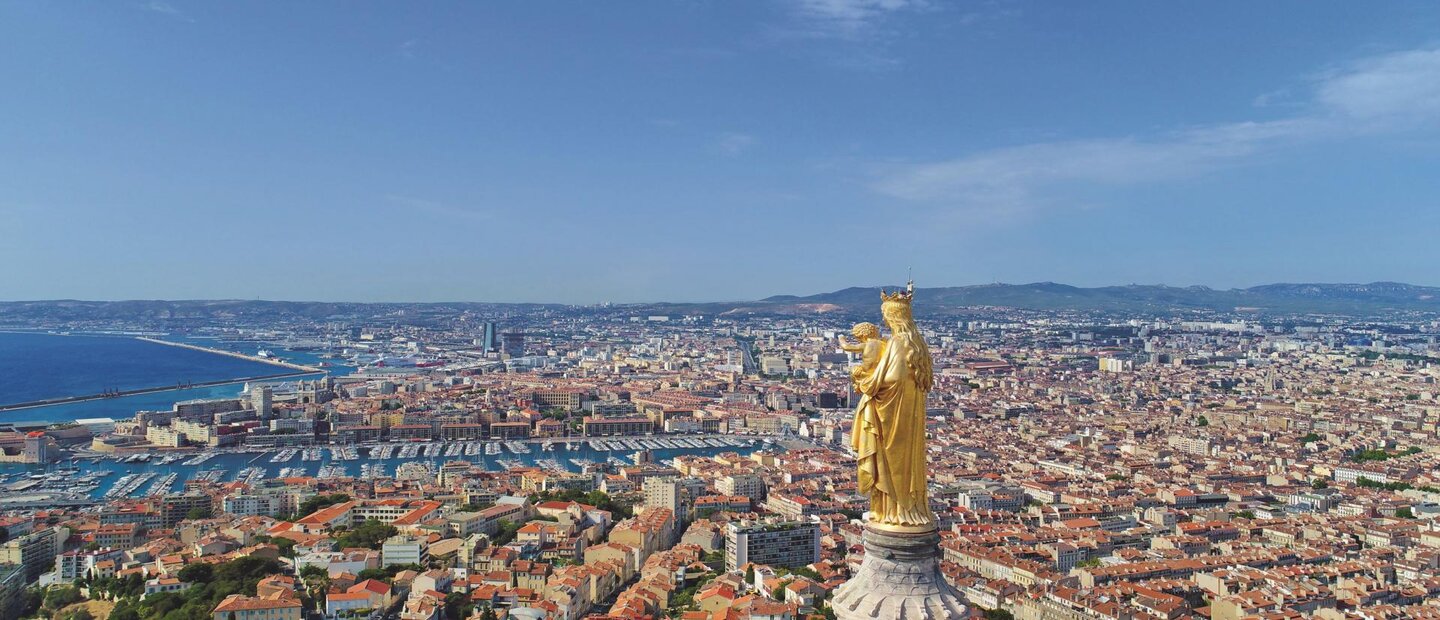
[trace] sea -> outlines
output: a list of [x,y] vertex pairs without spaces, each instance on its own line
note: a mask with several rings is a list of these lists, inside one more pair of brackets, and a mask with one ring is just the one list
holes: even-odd
[[[0,332],[0,405],[102,393],[106,391],[155,388],[284,373],[286,369],[274,365],[194,350],[141,341],[131,336]],[[240,382],[30,408],[0,412],[0,423],[62,422],[85,418],[127,418],[142,410],[168,410],[176,402],[195,399],[232,397],[240,393],[244,384]],[[165,336],[167,340],[254,355],[264,343],[219,341],[214,339]],[[275,350],[286,361],[304,365],[316,365],[322,360],[312,352]],[[354,368],[334,365],[329,371],[346,375]]]

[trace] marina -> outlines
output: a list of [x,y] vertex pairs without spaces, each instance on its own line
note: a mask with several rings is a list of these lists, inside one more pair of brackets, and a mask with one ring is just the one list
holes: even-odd
[[179,474],[174,471],[163,476],[150,486],[145,493],[146,496],[159,496],[168,493]]
[[217,449],[195,454],[140,453],[118,457],[73,458],[47,467],[15,464],[0,465],[0,491],[54,494],[62,498],[101,500],[144,497],[179,492],[182,480],[231,481],[253,484],[266,479],[311,476],[326,478],[356,477],[371,479],[399,476],[397,468],[410,462],[435,472],[444,462],[467,461],[494,471],[517,467],[537,467],[553,471],[578,471],[595,462],[628,467],[634,452],[650,451],[658,463],[684,454],[711,455],[727,451],[747,454],[770,444],[758,438],[720,435],[705,435],[614,438],[565,438],[495,441],[491,440],[356,444],[261,450]]

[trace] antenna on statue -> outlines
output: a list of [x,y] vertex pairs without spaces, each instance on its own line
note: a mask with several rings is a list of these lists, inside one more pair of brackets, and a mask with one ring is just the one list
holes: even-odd
[[913,294],[914,289],[913,282],[912,271],[913,267],[907,267],[907,292]]

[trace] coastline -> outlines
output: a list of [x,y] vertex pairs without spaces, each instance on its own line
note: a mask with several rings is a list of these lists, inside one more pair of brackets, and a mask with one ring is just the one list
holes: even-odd
[[4,405],[0,405],[0,412],[6,412],[68,404],[125,397],[146,394],[251,382],[256,381],[305,376],[324,373],[320,370],[314,371],[296,371],[231,379],[215,380],[184,385],[144,388],[117,391],[106,394],[98,394],[64,397]]
[[160,339],[144,333],[62,333],[5,329],[3,333],[28,334],[51,336],[76,336],[126,338],[150,343],[203,352],[273,366],[284,370],[279,372],[213,380],[183,384],[141,387],[104,393],[95,393],[39,399],[10,403],[0,403],[0,413],[4,413],[114,399],[173,391],[181,391],[257,381],[295,378],[329,373],[324,369],[230,351]]

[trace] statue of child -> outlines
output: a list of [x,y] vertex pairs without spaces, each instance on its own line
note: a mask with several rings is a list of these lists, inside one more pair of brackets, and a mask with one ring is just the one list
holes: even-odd
[[877,325],[867,322],[863,322],[852,326],[851,334],[859,341],[853,344],[848,343],[842,335],[839,339],[839,345],[841,349],[849,352],[861,354],[862,362],[851,370],[852,382],[858,386],[859,381],[873,371],[878,363],[883,343]]

